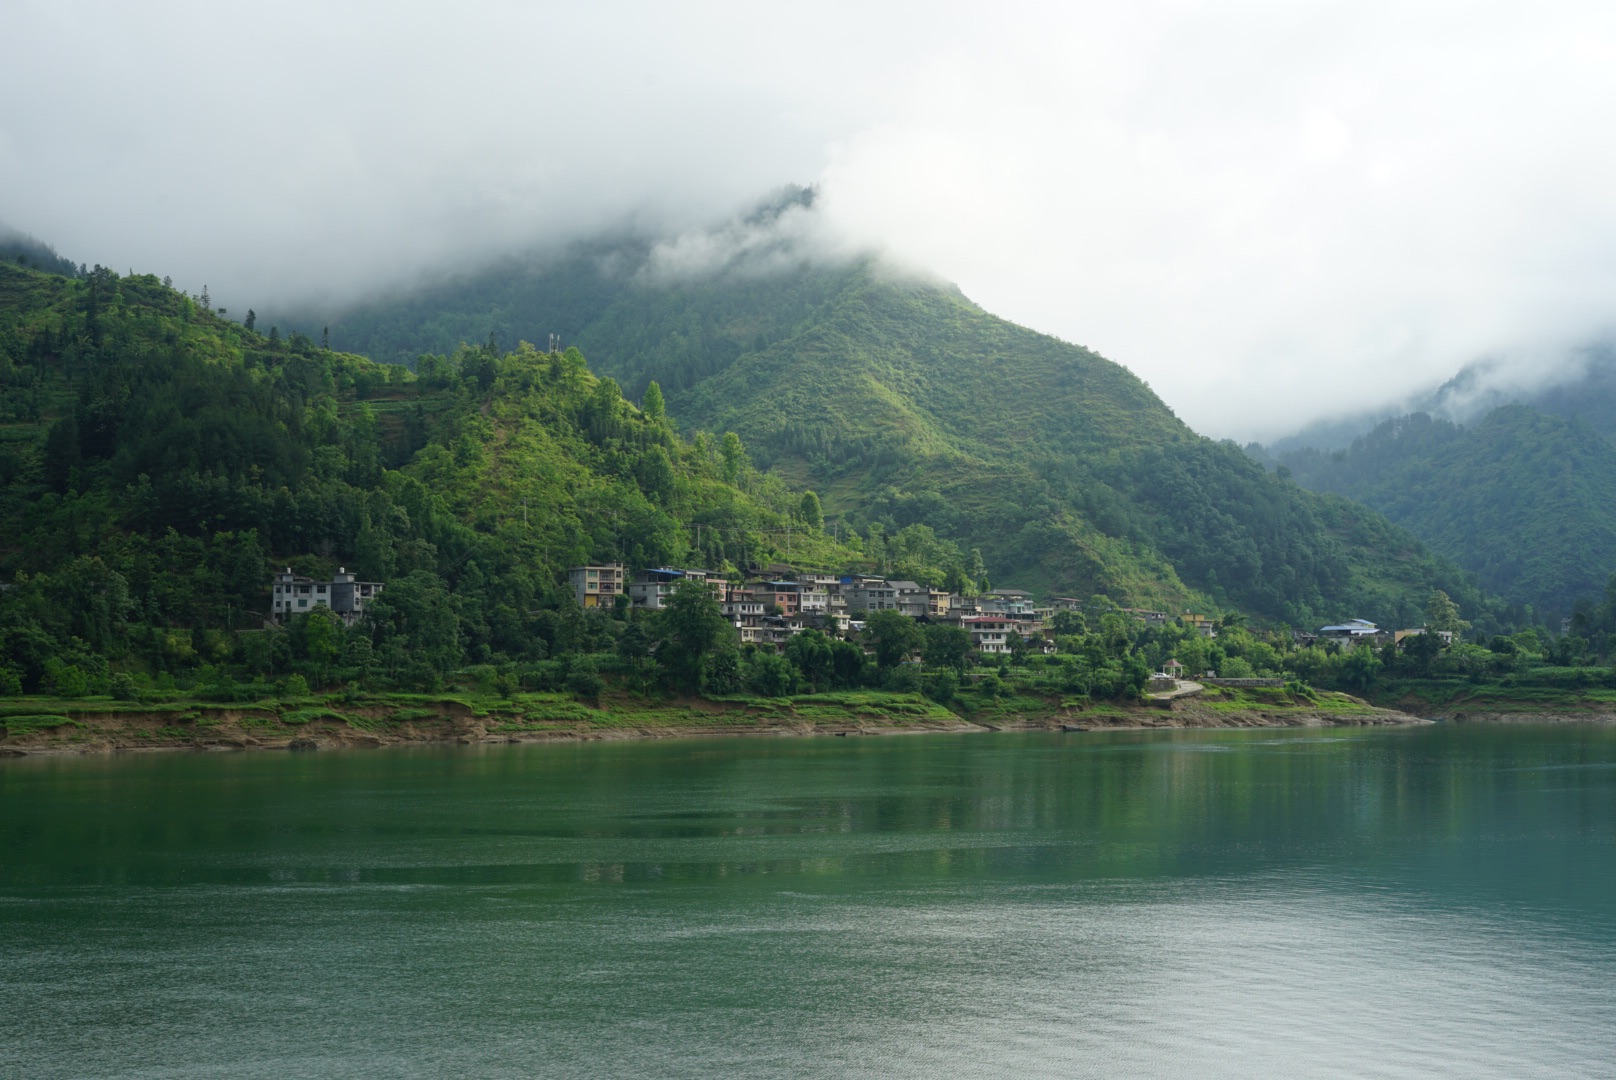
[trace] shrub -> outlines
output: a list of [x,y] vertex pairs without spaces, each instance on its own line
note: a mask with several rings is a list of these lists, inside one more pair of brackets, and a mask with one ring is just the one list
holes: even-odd
[[580,697],[592,700],[597,699],[604,688],[604,683],[596,671],[589,667],[578,665],[567,677],[566,683],[569,690]]
[[754,693],[769,697],[784,697],[793,691],[796,680],[796,670],[784,656],[771,652],[762,652],[755,656],[748,666],[746,681],[747,687]]
[[110,692],[115,699],[122,701],[137,701],[139,696],[139,691],[133,678],[126,672],[119,672],[111,678],[109,686]]
[[75,698],[85,696],[89,691],[89,679],[86,673],[76,665],[63,663],[57,660],[47,662],[47,680],[51,692],[60,697]]
[[926,696],[940,705],[946,705],[953,700],[958,688],[958,679],[952,671],[945,671],[931,676],[926,680],[925,691]]
[[914,666],[905,664],[894,668],[888,673],[883,682],[883,688],[893,693],[913,693],[921,690],[922,682],[919,672]]
[[281,688],[282,694],[289,697],[307,697],[310,693],[310,689],[306,679],[301,674],[292,674],[285,679]]

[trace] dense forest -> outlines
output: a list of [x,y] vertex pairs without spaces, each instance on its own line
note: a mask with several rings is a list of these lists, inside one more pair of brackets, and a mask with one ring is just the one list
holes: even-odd
[[[1073,700],[1135,699],[1152,671],[1175,659],[1191,671],[1290,679],[1286,699],[1306,704],[1311,685],[1366,691],[1396,677],[1488,678],[1588,659],[1610,644],[1604,609],[1584,611],[1584,638],[1504,625],[1479,592],[1377,516],[1343,499],[1309,496],[1229,446],[1189,437],[1139,382],[1099,358],[1067,365],[1069,347],[1044,338],[1046,371],[1023,358],[1026,433],[1058,422],[1039,379],[1069,377],[1090,416],[1110,415],[1111,433],[1070,434],[1064,458],[1015,433],[933,423],[931,409],[963,408],[990,383],[915,388],[935,398],[906,432],[869,413],[837,421],[888,433],[909,449],[874,463],[764,450],[773,471],[757,469],[737,431],[676,430],[660,385],[648,378],[636,406],[574,346],[558,352],[485,341],[386,365],[216,309],[149,276],[121,276],[102,267],[69,277],[6,262],[0,281],[0,693],[131,699],[245,701],[326,691],[434,690],[452,682],[492,693],[778,695],[875,689],[984,704],[1031,693]],[[1001,577],[992,560],[952,539],[980,535],[973,513],[1025,521],[1029,506],[1085,536],[1086,514],[1106,523],[1089,552],[1104,587],[1002,656],[978,656],[962,628],[878,613],[850,640],[814,629],[797,634],[782,652],[740,645],[709,593],[682,588],[665,611],[578,608],[564,571],[586,561],[698,566],[737,578],[781,561],[814,570],[872,570],[970,593]],[[1350,596],[1408,626],[1442,621],[1471,633],[1453,648],[1345,652],[1296,642],[1278,619],[1253,627],[1229,595],[1258,598],[1249,613],[1263,617],[1288,595]],[[324,577],[341,565],[386,588],[352,626],[322,608],[280,624],[266,620],[271,568]],[[1143,624],[1121,607],[1173,587],[1223,613],[1215,640],[1179,620]],[[846,270],[864,283],[837,306],[964,304],[946,289],[874,281],[869,266]],[[884,484],[850,512],[826,517],[818,495],[782,479],[807,473],[854,494],[874,475]],[[1138,592],[1114,578],[1110,557],[1142,574]],[[836,337],[839,321],[822,316],[802,333]],[[1016,445],[1037,462],[1020,473],[1007,464]],[[721,414],[768,441],[741,410]],[[1157,437],[1127,436],[1129,412]],[[1400,561],[1399,573],[1372,578],[1365,568]],[[1270,581],[1275,551],[1292,576]],[[880,344],[886,331],[877,319],[863,340]],[[748,369],[781,389],[783,374]],[[716,392],[711,378],[681,398]]]
[[[577,609],[563,571],[588,559],[733,570],[788,558],[804,567],[842,569],[865,559],[858,536],[836,539],[806,517],[813,501],[752,467],[737,437],[680,439],[662,414],[624,401],[615,381],[590,374],[581,353],[468,347],[423,360],[416,372],[321,348],[307,337],[239,325],[148,276],[123,277],[100,267],[77,281],[8,265],[0,267],[0,582],[1,682],[13,691],[70,690],[86,679],[104,688],[115,674],[157,685],[175,678],[272,678],[297,665],[325,681],[342,673],[428,687],[465,665],[541,662],[617,640],[624,623]],[[322,615],[265,631],[270,567],[324,575],[341,565],[387,585],[370,618],[351,631]],[[921,529],[879,539],[879,558],[929,579],[963,571],[964,555]]]
[[1294,450],[1275,455],[1252,451],[1305,487],[1345,496],[1375,509],[1476,574],[1485,589],[1548,616],[1569,613],[1577,598],[1596,596],[1616,563],[1616,508],[1609,495],[1616,490],[1616,447],[1579,417],[1565,418],[1523,405],[1507,405],[1464,427],[1420,413],[1384,422],[1342,451]]
[[[1505,617],[1455,565],[1428,552],[1412,535],[1348,500],[1314,493],[1264,470],[1234,446],[1196,436],[1130,372],[1095,353],[995,318],[946,285],[905,276],[871,258],[824,262],[770,246],[696,274],[666,274],[656,238],[617,238],[493,266],[485,271],[339,311],[300,316],[300,325],[329,327],[339,345],[404,363],[489,336],[547,341],[553,332],[578,345],[633,398],[654,380],[665,393],[669,411],[692,430],[735,430],[760,466],[793,486],[814,488],[829,513],[862,533],[923,525],[966,550],[980,549],[996,583],[1080,596],[1103,594],[1127,605],[1174,610],[1242,610],[1270,621],[1305,626],[1355,615],[1397,625],[1418,620],[1420,598],[1440,587],[1482,625]],[[799,191],[759,211],[745,225],[765,231],[770,217],[812,201]]]

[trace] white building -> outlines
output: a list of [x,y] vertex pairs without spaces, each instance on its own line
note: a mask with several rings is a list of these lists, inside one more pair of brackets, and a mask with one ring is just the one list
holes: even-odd
[[355,576],[342,567],[328,583],[294,574],[289,567],[275,576],[272,586],[272,616],[280,622],[293,615],[305,614],[317,607],[326,607],[341,617],[345,623],[351,624],[361,617],[369,601],[383,590],[382,583],[357,581]]

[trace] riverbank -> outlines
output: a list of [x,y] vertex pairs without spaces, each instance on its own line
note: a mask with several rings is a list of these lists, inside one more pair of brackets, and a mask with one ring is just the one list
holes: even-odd
[[1318,700],[1297,700],[1284,695],[1223,694],[1157,704],[1112,704],[1018,695],[982,701],[956,701],[950,709],[919,695],[857,692],[780,698],[650,699],[611,694],[589,703],[565,694],[520,694],[506,700],[462,695],[397,694],[335,698],[312,698],[225,705],[190,701],[137,705],[106,700],[10,699],[0,711],[0,755],[150,751],[307,750],[429,744],[470,744],[702,736],[852,736],[937,732],[1288,727],[1425,723],[1413,714],[1376,707],[1342,694],[1317,695]]

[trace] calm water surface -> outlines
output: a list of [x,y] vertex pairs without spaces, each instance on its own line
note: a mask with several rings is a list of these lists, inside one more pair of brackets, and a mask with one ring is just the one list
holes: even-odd
[[0,1075],[21,1077],[1040,1076],[1551,1077],[1616,1075],[1616,729],[1588,727],[1439,727],[1401,731],[999,735],[760,740],[0,761]]

